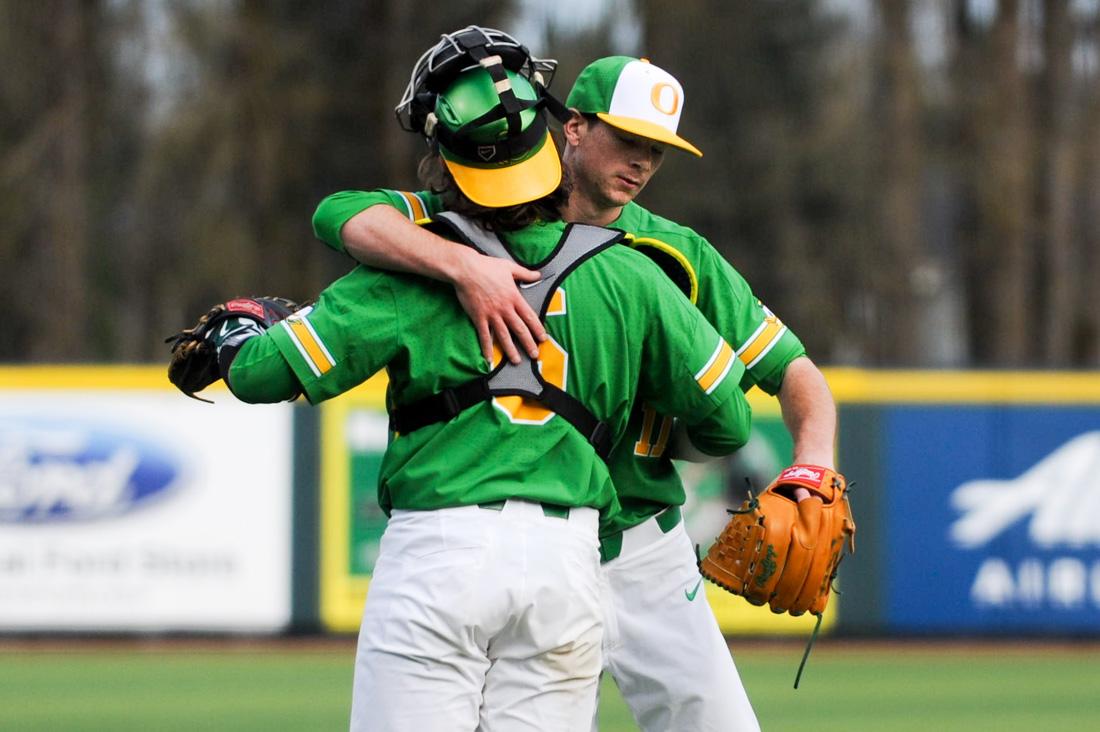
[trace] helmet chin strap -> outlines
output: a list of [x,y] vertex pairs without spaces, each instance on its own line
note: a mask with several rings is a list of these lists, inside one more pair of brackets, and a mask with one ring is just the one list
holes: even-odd
[[553,96],[541,82],[540,80],[536,79],[532,83],[539,97],[540,104],[563,125],[571,116],[570,110],[557,97]]

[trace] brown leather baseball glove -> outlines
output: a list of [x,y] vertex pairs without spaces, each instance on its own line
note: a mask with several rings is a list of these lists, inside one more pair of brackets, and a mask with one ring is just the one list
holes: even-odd
[[[848,502],[846,481],[842,475],[830,469],[809,465],[794,465],[784,470],[762,494],[745,501],[739,509],[732,510],[729,522],[700,565],[702,575],[729,591],[743,596],[754,605],[768,604],[773,612],[799,616],[806,612],[820,616],[826,608],[831,588],[846,545],[854,552],[855,525]],[[793,492],[799,487],[807,489],[811,496],[799,502]]]

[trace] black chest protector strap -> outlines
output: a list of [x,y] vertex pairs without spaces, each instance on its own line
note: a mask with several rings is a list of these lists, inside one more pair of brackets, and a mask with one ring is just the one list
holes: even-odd
[[[490,373],[408,404],[391,408],[390,427],[397,433],[406,434],[431,424],[450,420],[466,409],[498,396],[518,396],[536,400],[575,427],[595,448],[601,458],[606,458],[612,446],[609,428],[577,399],[558,387],[543,380],[536,361],[523,354],[519,365],[505,360]],[[538,282],[520,286],[521,295],[543,321],[553,295],[565,277],[587,259],[621,241],[625,235],[619,231],[579,224],[570,224],[565,230],[555,250],[546,260],[529,268],[539,270],[543,277]],[[516,260],[498,237],[472,221],[454,213],[447,212],[436,215],[429,228],[457,239],[487,255]]]

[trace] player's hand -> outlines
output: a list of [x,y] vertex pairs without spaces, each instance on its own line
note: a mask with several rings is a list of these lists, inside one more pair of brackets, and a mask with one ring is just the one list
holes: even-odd
[[483,255],[470,249],[453,281],[460,304],[474,323],[483,355],[491,364],[493,360],[493,344],[495,339],[505,357],[513,363],[520,363],[520,354],[512,338],[533,358],[538,358],[539,344],[547,338],[538,316],[522,297],[516,283],[537,282],[540,277],[539,273],[503,259]]

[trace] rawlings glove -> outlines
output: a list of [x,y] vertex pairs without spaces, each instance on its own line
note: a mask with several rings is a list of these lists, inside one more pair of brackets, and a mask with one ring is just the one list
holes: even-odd
[[171,343],[171,359],[168,369],[168,379],[188,397],[211,403],[195,394],[228,374],[229,368],[237,352],[247,339],[260,334],[302,307],[288,299],[276,297],[252,297],[235,299],[215,306],[202,316],[195,325],[167,338],[165,342]]
[[[850,509],[845,478],[834,470],[809,465],[795,465],[788,468],[758,497],[751,497],[737,510],[732,510],[729,522],[700,565],[702,575],[732,593],[744,596],[751,604],[768,604],[773,612],[799,616],[806,612],[820,616],[826,607],[834,578],[846,544],[854,551],[855,524]],[[811,495],[799,503],[793,493],[799,486],[807,489]]]

